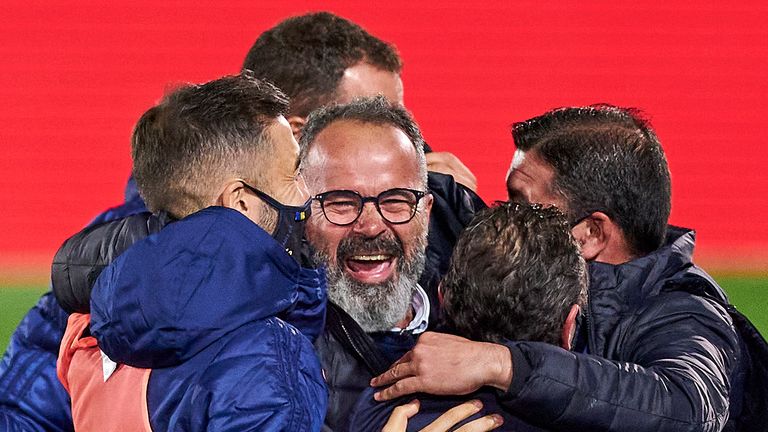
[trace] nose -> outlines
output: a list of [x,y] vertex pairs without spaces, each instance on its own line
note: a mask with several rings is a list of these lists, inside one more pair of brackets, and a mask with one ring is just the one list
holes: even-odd
[[353,232],[368,237],[375,237],[384,232],[387,228],[386,222],[377,210],[374,203],[370,202],[365,202],[360,215],[353,225]]

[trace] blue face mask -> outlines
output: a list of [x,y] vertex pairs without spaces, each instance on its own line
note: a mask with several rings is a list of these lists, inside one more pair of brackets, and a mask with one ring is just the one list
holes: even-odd
[[244,186],[263,200],[278,212],[278,217],[275,229],[271,235],[285,250],[292,257],[301,264],[301,255],[303,248],[303,244],[306,221],[310,214],[311,208],[311,200],[307,200],[302,206],[291,206],[282,204],[272,197],[265,193],[241,181]]

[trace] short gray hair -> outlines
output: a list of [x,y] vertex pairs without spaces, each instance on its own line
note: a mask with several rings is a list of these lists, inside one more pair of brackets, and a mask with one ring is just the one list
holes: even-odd
[[409,112],[400,106],[389,102],[384,96],[365,98],[359,98],[347,104],[333,105],[321,108],[311,113],[303,130],[300,142],[300,158],[303,163],[313,142],[322,131],[335,121],[347,120],[378,125],[390,125],[402,131],[409,139],[415,148],[419,165],[419,176],[425,189],[427,185],[427,172],[424,148],[425,144],[419,128]]

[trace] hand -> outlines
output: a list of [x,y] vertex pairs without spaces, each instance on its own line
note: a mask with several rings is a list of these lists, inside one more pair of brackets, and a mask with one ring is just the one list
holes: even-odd
[[461,337],[440,333],[426,332],[419,339],[415,347],[400,359],[387,371],[371,380],[371,387],[390,386],[374,394],[374,398],[378,401],[388,400],[405,395],[420,392],[441,395],[460,395],[467,394],[487,385],[506,391],[511,383],[512,377],[512,359],[508,348],[502,345],[471,341]]
[[431,152],[426,154],[427,170],[437,172],[453,176],[455,181],[476,192],[477,188],[477,180],[474,174],[454,155],[448,152]]
[[[419,432],[442,432],[447,431],[463,420],[476,413],[482,408],[482,403],[477,400],[473,400],[454,407],[443,414],[440,417]],[[402,405],[395,408],[387,423],[382,430],[382,432],[406,432],[408,419],[417,413],[419,409],[419,400],[414,400],[406,404]],[[466,424],[457,430],[457,432],[483,432],[492,430],[503,424],[503,418],[496,414],[482,417]]]

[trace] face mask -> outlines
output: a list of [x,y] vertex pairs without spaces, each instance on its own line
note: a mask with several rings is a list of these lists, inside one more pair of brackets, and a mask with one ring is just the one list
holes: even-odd
[[311,206],[311,200],[307,200],[302,206],[291,206],[282,204],[267,194],[243,182],[243,185],[258,196],[278,212],[276,227],[271,235],[285,250],[285,251],[301,264],[301,252],[303,247],[303,243],[306,221],[310,214]]
[[310,199],[301,206],[287,206],[276,202],[271,204],[278,212],[278,218],[276,227],[272,235],[275,239],[286,251],[290,255],[299,262],[304,236],[306,221],[310,213]]

